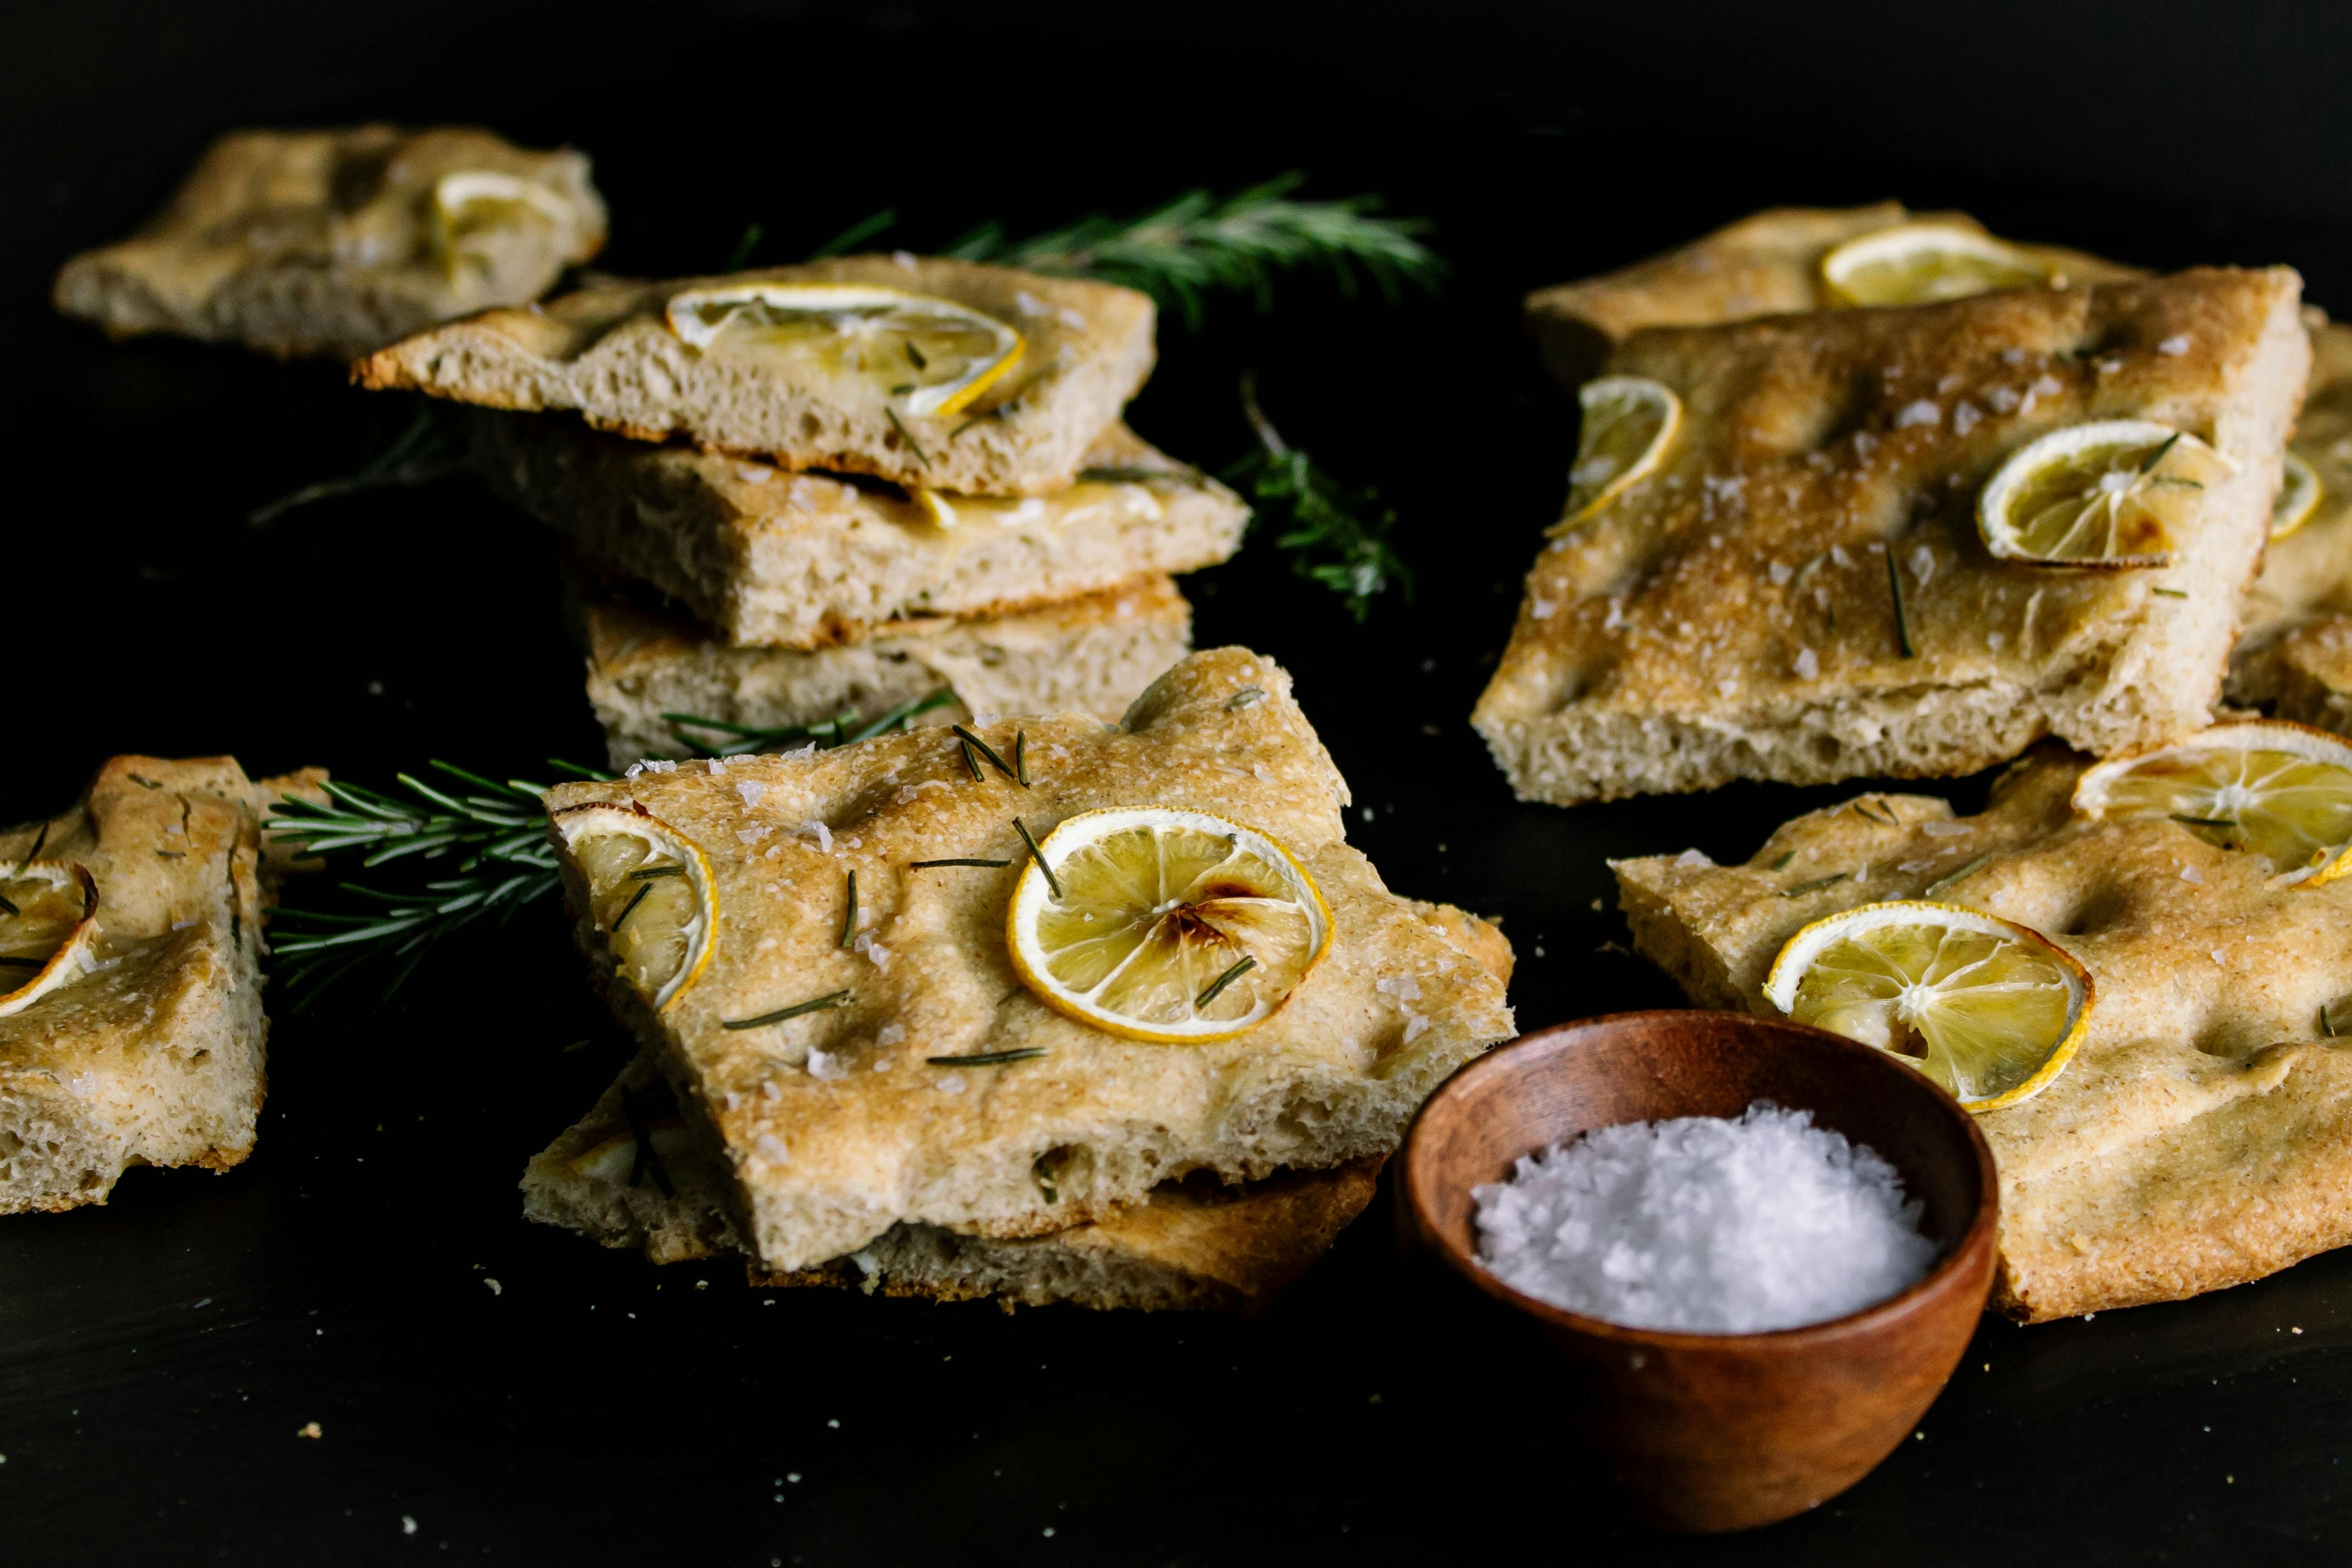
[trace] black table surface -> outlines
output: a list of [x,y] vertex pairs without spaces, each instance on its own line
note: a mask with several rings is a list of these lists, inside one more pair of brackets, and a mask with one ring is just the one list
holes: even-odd
[[[1188,579],[1201,646],[1241,641],[1279,658],[1365,807],[1349,829],[1396,889],[1504,918],[1523,1026],[1680,999],[1623,942],[1605,859],[1689,847],[1743,859],[1779,820],[1848,793],[1755,786],[1570,811],[1516,804],[1466,723],[1572,447],[1573,403],[1541,375],[1516,320],[1524,289],[1625,262],[1763,204],[1900,199],[2153,265],[2293,262],[2320,302],[2352,301],[2352,129],[2344,19],[2325,5],[1633,6],[592,5],[102,4],[10,8],[0,26],[0,182],[12,233],[0,268],[13,479],[5,619],[15,716],[0,819],[57,809],[107,754],[236,752],[256,773],[313,763],[376,784],[436,755],[507,775],[598,751],[543,534],[460,480],[358,496],[250,529],[251,508],[380,450],[411,409],[345,386],[341,372],[162,340],[116,346],[48,314],[46,280],[66,254],[128,230],[216,132],[244,124],[467,121],[591,151],[615,216],[609,266],[649,275],[713,269],[754,220],[782,260],[887,203],[916,249],[993,216],[1019,228],[1306,167],[1320,195],[1371,190],[1434,220],[1450,284],[1392,306],[1292,279],[1269,313],[1221,298],[1197,333],[1171,321],[1133,423],[1173,453],[1213,466],[1246,449],[1233,388],[1247,369],[1286,434],[1395,505],[1420,594],[1355,624],[1260,536],[1231,564]],[[1675,1540],[1615,1522],[1590,1467],[1562,1442],[1564,1393],[1541,1357],[1398,1262],[1386,1194],[1307,1280],[1255,1321],[957,1307],[749,1289],[730,1266],[649,1266],[520,1218],[521,1163],[590,1103],[624,1054],[551,908],[450,946],[388,1005],[364,982],[275,1022],[261,1142],[233,1173],[132,1171],[106,1207],[0,1220],[0,1559],[12,1563],[184,1561],[1244,1563],[1513,1559],[1782,1562],[2338,1560],[2352,1542],[2352,1258],[2336,1255],[2210,1298],[2028,1329],[1990,1320],[1917,1435],[1850,1493],[1798,1521],[1731,1541]],[[1979,801],[1982,779],[1917,786]]]

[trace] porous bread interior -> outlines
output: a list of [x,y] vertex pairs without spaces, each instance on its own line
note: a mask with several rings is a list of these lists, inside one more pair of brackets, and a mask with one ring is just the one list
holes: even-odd
[[[2290,271],[2207,271],[2083,289],[2016,291],[1911,310],[1827,312],[1635,335],[1611,358],[1612,372],[1653,375],[1677,388],[1686,404],[1683,428],[1659,473],[1538,557],[1511,643],[1473,719],[1521,797],[1563,803],[1710,787],[1742,776],[1791,783],[1964,773],[2009,759],[2046,733],[2104,754],[2192,731],[2209,718],[2236,623],[2237,593],[2255,570],[2308,353]],[[1975,496],[2009,452],[2049,429],[2087,418],[2152,417],[2200,433],[2237,466],[2209,489],[2171,568],[2122,573],[2062,571],[1992,560],[1975,532]],[[1903,570],[1906,627],[1897,629],[1886,551]]]
[[2297,627],[2352,613],[2352,327],[2328,322],[2315,310],[2305,309],[2312,346],[2312,363],[2304,400],[2289,446],[2322,476],[2322,493],[2308,520],[2292,534],[2268,543],[2261,572],[2247,595],[2228,689],[2231,701],[2252,702],[2266,676],[2251,667]]
[[[1964,213],[1912,213],[1895,202],[1847,209],[1774,208],[1754,214],[1683,246],[1608,274],[1536,290],[1525,301],[1526,321],[1553,374],[1570,386],[1581,384],[1617,342],[1643,328],[1711,324],[1834,307],[1821,270],[1828,253],[1848,240],[1905,223],[1934,224],[1981,235],[1984,227]],[[2146,276],[2140,269],[2056,247],[2003,241],[2076,285]]]
[[[619,603],[591,601],[581,605],[589,700],[605,732],[609,760],[616,770],[640,759],[689,754],[667,713],[684,713],[758,728],[799,726],[850,713],[861,723],[946,687],[957,700],[918,717],[918,724],[967,721],[974,713],[1080,712],[1114,723],[1149,682],[1188,651],[1191,609],[1167,576],[1153,576],[1065,603],[999,616],[928,619],[882,632],[852,645],[807,651],[729,647],[691,623]],[[709,731],[688,731],[706,743],[719,738]]]
[[2352,616],[2339,616],[2297,626],[2251,652],[2242,650],[2233,658],[2227,694],[2234,704],[2259,709],[2269,715],[2352,736]]
[[1123,476],[1009,505],[949,498],[961,516],[956,527],[938,527],[929,510],[891,487],[780,471],[772,465],[614,437],[546,416],[482,414],[476,421],[475,463],[497,491],[562,534],[595,570],[647,584],[737,645],[809,648],[857,640],[904,618],[1000,614],[1104,590],[1144,574],[1190,571],[1224,561],[1238,548],[1249,510],[1229,489],[1160,453],[1117,424],[1086,448],[1081,473]]
[[[584,920],[575,929],[607,997],[674,1086],[685,1115],[725,1149],[735,1176],[730,1213],[764,1266],[788,1271],[856,1251],[902,1220],[1007,1237],[1067,1228],[1198,1169],[1232,1183],[1391,1152],[1420,1100],[1459,1063],[1514,1032],[1495,966],[1476,953],[1501,937],[1462,912],[1396,898],[1344,838],[1345,784],[1291,698],[1286,672],[1244,649],[1193,654],[1147,689],[1118,729],[1061,715],[1003,721],[980,731],[1003,754],[1025,732],[1031,789],[987,772],[971,780],[952,739],[929,729],[810,755],[677,766],[612,783],[560,785],[550,808],[632,801],[701,847],[714,868],[719,935],[707,968],[658,1016],[613,973],[601,930]],[[913,859],[1019,855],[1014,816],[1041,837],[1079,810],[1159,804],[1210,811],[1270,833],[1299,857],[1332,909],[1333,946],[1272,1017],[1232,1041],[1175,1048],[1121,1039],[1045,1007],[1016,978],[1004,941],[1006,908],[1019,866],[909,871]],[[722,1026],[843,988],[849,1003],[754,1029]],[[883,954],[840,947],[846,871],[858,871],[859,929]],[[1035,1048],[1046,1055],[998,1068],[941,1069],[928,1058]],[[575,913],[587,906],[570,858],[565,881]]]
[[278,862],[264,858],[257,820],[270,800],[289,793],[316,794],[317,772],[251,784],[231,757],[179,761],[123,755],[103,765],[79,805],[58,817],[0,833],[0,864],[16,865],[39,840],[41,858],[84,865],[100,889],[96,968],[0,1022],[0,1212],[61,1209],[104,1201],[131,1164],[232,1167],[250,1152],[263,1094],[265,1030],[258,958],[265,879]]
[[[353,375],[371,388],[408,388],[486,406],[515,410],[578,409],[591,425],[647,441],[679,436],[706,449],[768,458],[789,468],[828,468],[978,496],[1044,495],[1070,485],[1087,448],[1141,385],[1153,365],[1155,310],[1149,297],[1125,288],[946,259],[861,255],[717,278],[593,284],[528,311],[497,310],[417,335],[360,362]],[[1027,345],[1022,361],[964,409],[944,416],[916,416],[897,408],[882,389],[838,376],[811,374],[773,355],[692,349],[666,326],[667,301],[684,289],[755,282],[869,284],[944,298],[994,317],[1022,332]]]
[[[160,213],[131,238],[73,257],[59,272],[52,290],[56,308],[123,337],[156,331],[237,343],[277,355],[352,358],[450,319],[489,307],[524,305],[553,284],[563,268],[593,257],[605,236],[605,212],[581,153],[524,151],[487,132],[456,127],[414,132],[375,123],[341,131],[230,132],[215,142]],[[474,170],[519,175],[542,187],[570,216],[562,230],[533,221],[509,226],[464,266],[450,268],[432,250],[430,190],[443,174]]]
[[[1370,1199],[1380,1161],[1367,1160],[1329,1171],[1285,1175],[1227,1192],[1173,1183],[1095,1222],[1029,1238],[990,1238],[920,1225],[897,1225],[857,1254],[782,1275],[749,1270],[755,1284],[833,1286],[942,1300],[995,1298],[1008,1306],[1066,1303],[1098,1310],[1247,1310],[1261,1305],[1303,1273]],[[641,1250],[656,1264],[740,1254],[744,1250],[727,1215],[725,1164],[678,1118],[663,1118],[645,1126],[660,1164],[634,1182],[582,1159],[618,1137],[631,1136],[630,1174],[637,1174],[633,1131],[622,1098],[661,1093],[655,1066],[640,1052],[587,1115],[531,1160],[521,1182],[527,1218],[580,1231],[606,1247]]]
[[2282,888],[2260,858],[2218,847],[2167,817],[2092,822],[2069,808],[2086,759],[2045,744],[2002,776],[1982,815],[1958,818],[1936,796],[1872,794],[1784,823],[1744,865],[1717,867],[1696,851],[1613,863],[1636,947],[1678,980],[1695,1003],[1777,1016],[1762,986],[1788,939],[1815,920],[1871,901],[1930,897],[2021,922],[2069,950],[2094,977],[2086,1037],[2069,1064],[2032,1099],[1978,1118],[2000,1166],[2001,1231],[1997,1307],[2035,1321],[2193,1295],[2256,1279],[2352,1239],[2343,1193],[2352,1181],[2352,1049],[2329,1023],[2352,999],[2352,881]]

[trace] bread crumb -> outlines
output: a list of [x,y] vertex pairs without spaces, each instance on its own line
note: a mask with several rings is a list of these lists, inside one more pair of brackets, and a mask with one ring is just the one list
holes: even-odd
[[298,1437],[314,1439],[320,1439],[323,1435],[320,1424],[316,1419],[307,1423],[295,1433]]
[[483,1282],[494,1296],[502,1295],[502,1285],[499,1280],[493,1278],[486,1278]]

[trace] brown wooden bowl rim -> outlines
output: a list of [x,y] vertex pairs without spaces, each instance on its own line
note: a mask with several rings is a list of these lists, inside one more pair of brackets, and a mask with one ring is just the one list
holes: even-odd
[[[1727,1010],[1658,1008],[1620,1012],[1559,1023],[1523,1033],[1459,1068],[1425,1100],[1406,1134],[1401,1187],[1416,1228],[1454,1270],[1486,1293],[1552,1326],[1602,1340],[1673,1351],[1733,1350],[1746,1348],[1799,1351],[1876,1332],[1948,1289],[1951,1278],[1990,1249],[1998,1220],[1998,1179],[1993,1155],[1973,1115],[1931,1079],[1888,1052],[1794,1020],[1764,1018]],[[1959,1119],[1978,1168],[1979,1200],[1973,1220],[1934,1267],[1916,1282],[1895,1295],[1842,1317],[1784,1329],[1742,1332],[1688,1331],[1633,1327],[1573,1312],[1520,1292],[1496,1277],[1438,1229],[1423,1205],[1415,1159],[1423,1125],[1444,1100],[1485,1074],[1515,1070],[1506,1064],[1520,1045],[1575,1030],[1634,1025],[1697,1013],[1710,1015],[1738,1028],[1766,1033],[1794,1032],[1815,1037],[1894,1073],[1931,1095],[1946,1115]]]

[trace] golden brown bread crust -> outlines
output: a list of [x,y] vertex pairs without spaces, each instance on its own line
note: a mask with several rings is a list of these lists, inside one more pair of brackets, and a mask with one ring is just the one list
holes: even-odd
[[[1192,655],[1141,696],[1121,729],[1065,717],[1022,719],[1034,789],[965,773],[950,738],[924,730],[803,757],[760,757],[556,789],[550,808],[634,800],[701,847],[714,867],[721,910],[718,944],[703,975],[656,1017],[630,987],[607,987],[617,1012],[658,1059],[692,1123],[709,1128],[734,1166],[736,1220],[764,1265],[787,1271],[856,1251],[901,1220],[1007,1237],[1066,1228],[1198,1168],[1234,1182],[1391,1152],[1425,1093],[1465,1059],[1513,1033],[1500,980],[1467,952],[1459,923],[1391,893],[1344,837],[1346,787],[1272,661],[1233,647]],[[908,871],[909,860],[1017,852],[1014,816],[1039,836],[1082,809],[1157,804],[1209,810],[1272,832],[1308,867],[1334,912],[1333,948],[1273,1017],[1234,1041],[1178,1048],[1119,1040],[1046,1009],[1015,978],[1004,945],[1005,908],[1020,868]],[[720,1026],[845,987],[850,1004],[752,1030]],[[857,870],[861,924],[879,953],[840,949],[844,876]],[[943,1070],[926,1058],[1035,1047],[1048,1055],[1003,1068]],[[1034,1174],[1041,1158],[1060,1171],[1049,1198]],[[1006,752],[1015,725],[1003,721],[981,731]],[[604,937],[583,924],[581,941],[598,956]]]
[[[1144,382],[1153,363],[1156,312],[1150,297],[1121,287],[946,259],[863,255],[709,279],[598,282],[528,310],[496,310],[401,342],[353,365],[354,379],[372,388],[409,388],[488,407],[524,411],[577,409],[591,425],[644,442],[682,437],[708,451],[769,458],[789,469],[825,468],[972,495],[1039,496],[1068,487],[1092,444]],[[921,416],[898,410],[878,390],[803,373],[789,362],[708,354],[688,346],[667,329],[664,312],[671,296],[687,289],[747,281],[867,283],[952,300],[1012,325],[1026,341],[1021,363],[955,416]]]
[[[2235,626],[2236,596],[2257,565],[2307,353],[2293,272],[2202,269],[2147,281],[2001,293],[1910,310],[1842,310],[1638,333],[1615,351],[1609,370],[1662,380],[1684,399],[1684,427],[1658,472],[1538,557],[1512,638],[1474,718],[1522,795],[1568,803],[1652,791],[1704,788],[1740,776],[1811,783],[1861,775],[1955,775],[2006,760],[2047,732],[2103,753],[2183,734],[2206,720]],[[1990,558],[1975,529],[1977,492],[2011,452],[2042,433],[2080,420],[2151,418],[2198,433],[2234,460],[2234,474],[2201,493],[2199,520],[2168,570],[2108,573],[2055,571]],[[1914,657],[1906,657],[1887,575],[1894,551]]]
[[[1762,981],[1784,942],[1807,922],[1868,901],[1911,897],[1985,855],[1990,860],[1936,896],[2026,924],[2063,945],[2090,969],[2097,989],[2087,1037],[2072,1063],[2034,1099],[1979,1118],[2000,1167],[2002,1230],[1999,1307],[2034,1321],[2188,1296],[2254,1279],[2352,1238],[2352,1051],[2321,1023],[2352,998],[2352,881],[2278,889],[2256,858],[2214,847],[2170,820],[2087,823],[2068,808],[2085,760],[2053,747],[2035,752],[2003,778],[1983,815],[1960,819],[1937,797],[1877,795],[1788,822],[1743,866],[1715,867],[1697,855],[1616,862],[1622,900],[1640,948],[1681,982],[1696,1002],[1773,1015]],[[1784,891],[1843,872],[1846,879],[1790,898]]]
[[[487,132],[455,127],[415,132],[376,123],[341,131],[230,132],[215,142],[162,211],[132,238],[75,257],[58,275],[55,305],[120,337],[160,331],[242,344],[283,357],[323,355],[348,359],[441,321],[488,307],[524,304],[551,285],[564,267],[593,256],[604,239],[605,214],[583,155],[569,150],[541,153],[519,148]],[[444,250],[429,209],[435,182],[461,170],[521,176],[545,192],[552,213],[520,216],[472,236],[462,257]]]

